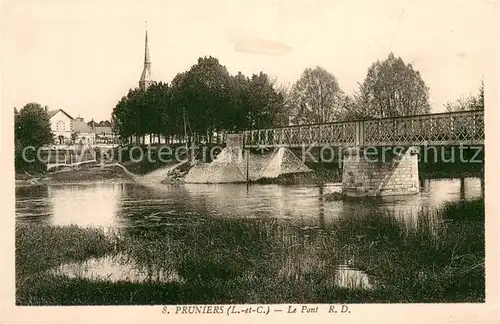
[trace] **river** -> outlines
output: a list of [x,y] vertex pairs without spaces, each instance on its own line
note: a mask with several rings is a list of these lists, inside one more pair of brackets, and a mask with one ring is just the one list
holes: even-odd
[[143,226],[153,227],[179,222],[189,222],[189,218],[210,217],[218,217],[252,219],[277,219],[307,226],[326,226],[340,214],[356,213],[368,208],[388,209],[410,221],[420,209],[437,207],[446,202],[482,197],[481,181],[478,177],[460,179],[423,179],[421,193],[415,196],[395,197],[374,200],[370,199],[362,199],[347,201],[325,201],[324,195],[341,190],[341,184],[327,184],[323,187],[313,186],[247,185],[235,184],[205,185],[162,185],[155,188],[146,188],[135,183],[123,182],[100,182],[76,184],[54,184],[16,189],[16,221],[20,223],[43,223],[53,225],[99,226],[117,228]]
[[[115,229],[137,239],[139,254],[107,256],[82,262],[62,264],[52,271],[68,277],[103,278],[108,281],[119,282],[148,282],[155,280],[164,283],[176,282],[182,284],[193,281],[193,275],[208,274],[215,277],[205,282],[219,277],[215,269],[196,270],[193,274],[185,273],[183,266],[170,266],[174,259],[182,258],[182,254],[196,255],[200,267],[213,262],[212,258],[224,255],[219,262],[226,267],[237,267],[239,277],[253,278],[252,269],[239,268],[248,260],[258,260],[268,271],[272,278],[296,278],[313,272],[327,278],[321,285],[369,290],[376,286],[377,280],[355,266],[354,254],[333,251],[314,236],[334,227],[336,220],[378,210],[397,216],[405,228],[417,226],[419,211],[426,208],[435,209],[447,202],[483,197],[482,183],[479,178],[462,178],[458,179],[423,179],[421,194],[412,196],[377,199],[358,199],[342,201],[328,201],[328,194],[341,191],[341,185],[333,183],[322,186],[299,186],[222,184],[218,185],[160,185],[152,188],[122,181],[54,184],[32,187],[21,187],[16,189],[16,222],[21,223],[35,223],[60,226],[75,225],[82,227],[101,227]],[[193,232],[186,231],[191,237],[176,255],[164,255],[169,245],[164,248],[156,245],[166,242],[177,234],[184,240],[178,230],[193,227]],[[272,245],[276,242],[286,247],[282,256],[270,259],[260,254],[261,243]],[[205,251],[205,247],[193,246],[198,230],[206,235],[208,244],[218,241],[219,247]],[[262,227],[268,220],[284,223],[285,232],[276,232],[274,227]],[[285,226],[290,226],[308,234],[304,236],[292,233]],[[154,246],[148,245],[150,235],[160,235]],[[257,236],[240,240],[240,236],[250,235],[256,229]],[[232,225],[234,218],[247,225]],[[340,254],[350,256],[340,259]],[[240,259],[234,259],[233,255],[239,255]],[[212,221],[205,224],[208,217]]]

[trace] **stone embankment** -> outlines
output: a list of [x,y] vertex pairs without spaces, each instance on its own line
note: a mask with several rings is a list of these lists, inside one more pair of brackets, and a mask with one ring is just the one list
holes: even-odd
[[31,176],[21,177],[16,177],[16,185],[34,185],[54,181],[59,182],[101,180],[120,178],[124,179],[128,178],[136,182],[144,184],[206,183],[232,183],[253,182],[278,180],[283,177],[296,176],[308,177],[307,175],[313,176],[312,170],[305,165],[294,153],[284,147],[260,154],[244,152],[239,147],[227,147],[210,163],[203,163],[199,161],[192,161],[187,159],[178,163],[166,165],[145,174],[139,174],[134,170],[135,165],[112,163],[104,165],[94,163],[83,166],[61,167],[43,175],[44,182],[40,177]]
[[276,178],[284,174],[312,172],[294,153],[285,148],[280,148],[268,153],[259,154],[244,152],[238,147],[227,147],[210,163],[198,163],[190,169],[185,178],[185,183],[235,183],[251,181],[256,181],[263,178]]

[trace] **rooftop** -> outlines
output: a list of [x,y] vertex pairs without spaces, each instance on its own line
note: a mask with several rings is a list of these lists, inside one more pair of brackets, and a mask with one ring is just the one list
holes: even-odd
[[80,120],[73,120],[73,130],[74,132],[85,133],[93,133],[93,131],[91,127],[90,127],[84,122]]
[[49,115],[49,119],[56,115],[58,112],[62,112],[63,113],[71,119],[73,120],[73,117],[72,117],[62,109],[58,109],[56,110],[51,110],[47,111],[48,115]]

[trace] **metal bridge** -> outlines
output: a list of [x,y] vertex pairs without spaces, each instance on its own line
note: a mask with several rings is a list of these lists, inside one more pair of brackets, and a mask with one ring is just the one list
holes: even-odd
[[446,145],[484,145],[484,110],[468,111],[384,118],[319,124],[301,125],[268,129],[248,130],[243,132],[243,144],[245,148],[282,147],[326,146],[347,147],[372,146],[401,146]]

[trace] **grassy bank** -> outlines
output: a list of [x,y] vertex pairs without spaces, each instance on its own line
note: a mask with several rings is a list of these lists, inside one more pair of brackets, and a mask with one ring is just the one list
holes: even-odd
[[[275,221],[258,221],[202,218],[158,228],[137,227],[106,233],[102,229],[29,225],[16,225],[16,300],[18,304],[43,305],[70,304],[110,304],[248,303],[423,302],[484,302],[484,200],[446,204],[442,209],[424,211],[413,221],[403,221],[387,212],[368,212],[355,215],[342,215],[326,228],[299,228],[290,223]],[[104,256],[121,256],[120,263],[131,265],[141,273],[148,274],[142,283],[125,280],[113,282],[105,278],[91,279],[84,277],[70,278],[45,271],[62,264]],[[351,278],[352,284],[338,285],[337,265],[347,265],[368,273],[374,289],[368,289],[358,286],[356,278]],[[175,273],[183,280],[166,282],[160,279],[169,273]]]

